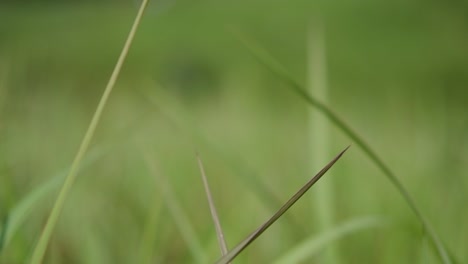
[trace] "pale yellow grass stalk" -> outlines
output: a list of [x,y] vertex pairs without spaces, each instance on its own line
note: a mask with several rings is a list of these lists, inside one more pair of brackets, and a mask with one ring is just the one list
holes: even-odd
[[78,151],[72,163],[70,170],[60,191],[58,196],[55,201],[54,205],[45,225],[38,242],[33,252],[30,264],[38,264],[42,263],[49,242],[54,228],[55,227],[67,196],[76,178],[81,161],[86,153],[100,119],[101,116],[110,94],[115,84],[134,38],[135,34],[147,5],[148,0],[143,0],[137,15],[115,67],[102,96],[89,126],[81,143]]

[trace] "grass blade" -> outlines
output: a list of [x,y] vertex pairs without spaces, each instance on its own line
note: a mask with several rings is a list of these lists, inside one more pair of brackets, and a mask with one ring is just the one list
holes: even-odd
[[454,262],[438,235],[429,223],[429,222],[421,213],[412,197],[398,178],[390,169],[370,146],[347,124],[327,106],[310,95],[303,86],[287,73],[287,71],[269,54],[263,49],[246,38],[244,35],[237,31],[235,33],[244,46],[252,53],[254,57],[268,69],[286,83],[290,85],[295,92],[310,105],[314,107],[322,113],[344,133],[356,143],[356,144],[383,173],[399,192],[418,219],[430,238],[432,246],[434,247],[442,263],[447,264],[452,264]]
[[[66,168],[56,173],[43,183],[36,187],[16,204],[8,213],[6,219],[8,222],[7,228],[2,230],[0,237],[4,236],[2,241],[0,238],[0,253],[9,243],[19,229],[30,216],[33,210],[38,210],[37,207],[41,206],[41,202],[49,195],[51,195],[54,191],[60,187],[60,183],[65,179],[70,168]],[[99,146],[94,146],[86,155],[78,168],[78,172],[83,171],[95,163],[118,145],[123,148],[122,143],[130,138],[134,137],[136,129],[143,124],[144,124],[149,112],[145,112],[128,124],[111,139],[105,143],[101,142]]]
[[[5,219],[8,223],[4,222],[7,227],[2,230],[0,237],[0,253],[9,243],[19,229],[30,216],[32,212],[38,208],[47,196],[52,194],[60,185],[66,177],[70,168],[66,168],[56,173],[43,183],[36,187],[16,204],[8,213]],[[126,140],[134,136],[135,130],[140,124],[145,123],[143,118],[147,118],[147,113],[144,113],[125,126],[123,130],[105,144],[102,143],[98,146],[94,146],[86,155],[78,168],[78,172],[83,171],[95,163],[114,148],[116,147],[118,141],[119,146]]]
[[205,190],[210,209],[211,214],[214,222],[217,235],[218,241],[222,255],[222,256],[226,255],[228,251],[226,242],[224,238],[224,234],[222,229],[221,226],[219,218],[214,202],[208,182],[203,164],[200,157],[198,153],[196,154],[197,158]]
[[226,255],[222,258],[217,261],[216,264],[225,264],[230,262],[248,246],[256,239],[277,220],[297,201],[328,171],[345,152],[349,147],[348,147],[341,152],[332,160],[318,173],[309,181],[295,194],[267,221],[240,243],[232,250]]
[[148,0],[143,0],[140,8],[134,22],[122,51],[107,85],[97,107],[90,124],[81,143],[78,151],[73,161],[69,172],[57,198],[36,246],[33,252],[30,264],[38,264],[42,263],[49,242],[54,228],[64,205],[65,200],[75,180],[81,161],[85,154],[94,135],[95,130],[100,120],[102,113],[119,74],[134,38],[135,34],[147,5]]
[[[329,92],[329,88],[327,82],[327,65],[325,35],[325,28],[323,23],[320,19],[316,19],[309,29],[307,50],[308,54],[308,89],[310,93],[323,102],[328,102]],[[311,162],[310,171],[312,173],[315,167],[325,163],[330,150],[331,141],[330,134],[330,124],[320,112],[312,108],[309,112],[308,133],[309,153]],[[316,208],[315,218],[319,226],[318,228],[323,231],[331,229],[335,222],[334,193],[335,184],[334,179],[329,173],[327,181],[321,183],[321,188],[318,188],[312,197],[312,202]],[[330,264],[337,264],[342,263],[337,245],[334,244],[326,249],[321,258],[322,262]]]
[[383,226],[385,223],[381,218],[375,217],[365,217],[358,219],[354,219],[347,222],[330,230],[324,231],[323,233],[305,240],[274,262],[274,264],[302,263],[311,257],[319,253],[332,243],[347,236],[360,231]]
[[[3,239],[0,243],[0,252],[7,246],[13,237],[26,220],[30,217],[31,214],[47,196],[52,194],[60,185],[60,184],[67,175],[67,171],[64,170],[59,172],[48,180],[36,188],[20,200],[18,204],[8,213],[7,218],[8,224],[2,233]],[[80,166],[79,170],[82,170],[90,166],[103,156],[107,149],[95,148],[89,154],[83,161]]]

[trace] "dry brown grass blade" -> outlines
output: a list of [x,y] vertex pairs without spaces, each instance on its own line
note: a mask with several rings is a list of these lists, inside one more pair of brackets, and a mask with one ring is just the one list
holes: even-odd
[[208,182],[203,164],[200,157],[198,153],[196,154],[203,182],[212,217],[215,227],[217,235],[218,241],[222,255],[223,256],[227,254],[228,250],[226,242],[224,236],[223,230],[222,230],[219,218],[214,202]]
[[215,262],[215,264],[226,264],[233,260],[239,254],[256,239],[277,220],[297,201],[334,165],[341,157],[346,151],[350,147],[348,146],[333,159],[295,194],[267,221],[263,224],[245,239],[240,243],[232,250],[222,258]]

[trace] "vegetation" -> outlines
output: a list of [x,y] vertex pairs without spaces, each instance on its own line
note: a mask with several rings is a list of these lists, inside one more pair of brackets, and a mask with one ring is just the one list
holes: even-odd
[[[66,263],[216,263],[228,263],[235,257],[234,263],[463,263],[467,261],[467,203],[466,159],[467,143],[466,90],[468,62],[465,50],[467,40],[461,3],[422,3],[409,3],[339,2],[258,2],[150,2],[122,71],[113,73],[103,104],[94,112],[138,9],[137,2],[50,4],[46,7],[5,3],[0,10],[0,209],[0,263]],[[280,207],[325,165],[312,160],[310,148],[318,147],[327,161],[349,144],[353,146],[332,170],[334,174],[324,178],[286,214]],[[327,79],[329,96],[324,105],[306,90],[309,77]],[[312,138],[313,126],[329,126],[326,148]],[[322,77],[311,71],[311,55],[324,54]],[[318,107],[325,120],[309,123],[311,106]],[[324,49],[311,54],[314,37],[324,39]],[[93,114],[93,122],[77,157],[71,164]],[[309,35],[319,24],[323,26],[323,35]],[[326,196],[315,193],[323,184],[327,188]],[[309,202],[326,197],[334,198],[322,204]],[[240,40],[232,28],[248,35]],[[316,224],[324,213],[327,225]]]

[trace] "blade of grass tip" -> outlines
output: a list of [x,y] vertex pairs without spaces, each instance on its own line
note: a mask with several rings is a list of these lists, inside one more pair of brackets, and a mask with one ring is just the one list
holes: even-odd
[[275,264],[303,263],[308,259],[319,253],[332,243],[354,233],[365,230],[382,226],[385,224],[384,220],[378,217],[362,217],[364,218],[353,219],[338,226],[322,232],[321,234],[313,236],[300,243],[281,257],[277,259],[274,263]]
[[31,264],[38,264],[42,263],[46,250],[54,228],[61,212],[66,198],[75,180],[80,163],[88,148],[110,94],[115,84],[134,38],[135,34],[147,5],[148,0],[143,0],[140,8],[134,22],[126,41],[118,60],[107,85],[97,107],[90,124],[81,143],[78,151],[73,161],[69,172],[57,198],[36,246],[31,257]]
[[204,186],[212,217],[214,223],[221,252],[222,256],[226,255],[228,251],[226,242],[224,236],[223,230],[222,230],[219,218],[214,202],[208,182],[203,164],[200,157],[198,153],[196,153],[196,155]]
[[230,262],[255,240],[279,218],[297,201],[327,172],[341,157],[345,153],[349,147],[349,146],[341,152],[332,160],[319,172],[309,181],[295,194],[267,221],[240,243],[233,249],[227,254],[216,262],[216,264],[225,264]]
[[206,263],[207,259],[202,248],[200,240],[197,237],[191,223],[189,219],[180,205],[172,188],[169,183],[167,179],[160,174],[154,162],[151,158],[147,150],[143,155],[146,164],[151,174],[155,177],[159,184],[160,189],[164,198],[164,201],[168,209],[171,214],[178,229],[184,241],[187,245],[192,255],[197,263]]
[[271,55],[248,39],[238,30],[234,30],[234,33],[242,44],[248,49],[255,58],[274,74],[278,76],[283,81],[291,86],[295,92],[309,104],[317,109],[321,112],[344,133],[355,142],[358,146],[367,156],[382,172],[394,186],[405,200],[407,204],[419,220],[424,229],[426,230],[430,238],[432,246],[434,247],[442,263],[447,264],[453,263],[447,250],[439,237],[426,218],[422,214],[416,205],[414,200],[399,179],[390,169],[370,146],[347,124],[327,106],[310,95],[303,86],[287,73],[287,72]]

